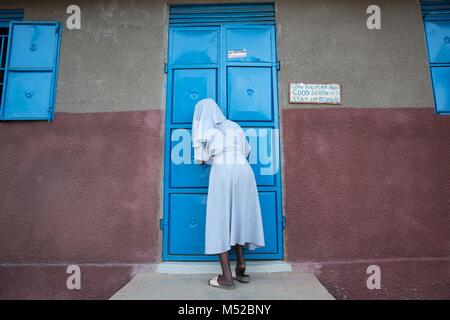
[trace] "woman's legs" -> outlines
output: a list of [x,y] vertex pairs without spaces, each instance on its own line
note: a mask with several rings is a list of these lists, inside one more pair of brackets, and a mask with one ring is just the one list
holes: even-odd
[[242,245],[240,245],[236,244],[235,248],[236,252],[236,255],[237,259],[235,271],[237,276],[242,275],[245,273],[245,262]]
[[232,284],[233,282],[229,257],[229,254],[227,250],[226,252],[220,253],[219,256],[221,266],[222,270],[222,274],[219,278],[218,281],[219,283]]

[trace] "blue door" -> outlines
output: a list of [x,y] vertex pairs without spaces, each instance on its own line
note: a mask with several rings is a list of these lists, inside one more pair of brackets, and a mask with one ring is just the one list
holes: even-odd
[[257,181],[262,212],[266,246],[246,253],[248,259],[281,259],[283,255],[281,199],[281,179],[279,159],[277,68],[273,4],[245,5],[184,5],[172,6],[170,10],[169,42],[167,72],[167,98],[165,160],[164,216],[161,225],[163,232],[163,260],[211,260],[217,257],[204,255],[205,218],[208,180],[210,167],[194,164],[190,136],[194,106],[200,100],[207,97],[215,99],[226,116],[243,127],[252,148],[250,160]]

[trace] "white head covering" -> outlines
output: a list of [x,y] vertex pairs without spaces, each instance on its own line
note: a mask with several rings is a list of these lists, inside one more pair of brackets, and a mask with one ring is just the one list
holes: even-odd
[[217,104],[212,98],[206,98],[201,100],[196,104],[194,112],[192,128],[192,142],[194,149],[194,159],[200,161],[208,161],[208,157],[205,153],[203,149],[204,147],[203,143],[207,142],[210,135],[213,129],[217,129],[219,124],[226,120],[225,116]]
[[217,104],[212,98],[206,98],[201,100],[196,104],[193,118],[192,133],[193,147],[200,146],[202,142],[208,141],[208,133],[212,129],[218,129],[217,125],[221,124],[226,119],[223,113]]

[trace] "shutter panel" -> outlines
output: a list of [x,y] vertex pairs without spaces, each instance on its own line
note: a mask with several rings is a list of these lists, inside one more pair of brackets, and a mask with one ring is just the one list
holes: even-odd
[[275,9],[273,3],[237,3],[235,4],[216,4],[194,5],[187,4],[175,5],[170,6],[169,13],[169,26],[194,25],[211,25],[223,23],[231,24],[236,23],[269,24],[275,24]]
[[421,7],[422,13],[424,20],[447,20],[450,16],[450,1],[421,1]]
[[8,28],[9,26],[10,21],[19,21],[23,20],[24,11],[21,9],[12,10],[10,9],[5,9],[7,10],[2,9],[1,11],[0,9],[0,28]]
[[1,115],[2,120],[52,120],[53,118],[60,45],[60,24],[56,22],[25,22],[11,22],[10,26],[7,57],[6,61]]
[[424,26],[427,44],[429,64],[431,72],[431,77],[433,89],[435,109],[438,114],[450,114],[450,25],[450,1],[421,1]]

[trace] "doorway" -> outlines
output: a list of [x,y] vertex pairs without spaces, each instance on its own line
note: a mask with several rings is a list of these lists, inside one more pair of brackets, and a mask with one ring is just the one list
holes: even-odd
[[266,246],[246,253],[246,259],[283,259],[283,218],[281,210],[281,179],[279,155],[279,127],[277,74],[278,66],[276,53],[274,4],[270,3],[259,4],[175,5],[169,9],[169,38],[167,65],[167,90],[165,136],[164,211],[161,227],[163,232],[163,260],[192,261],[217,260],[216,256],[204,256],[205,219],[209,166],[194,164],[190,136],[194,106],[200,100],[208,97],[216,100],[226,117],[242,126],[253,149],[249,161],[255,174],[261,205]]

